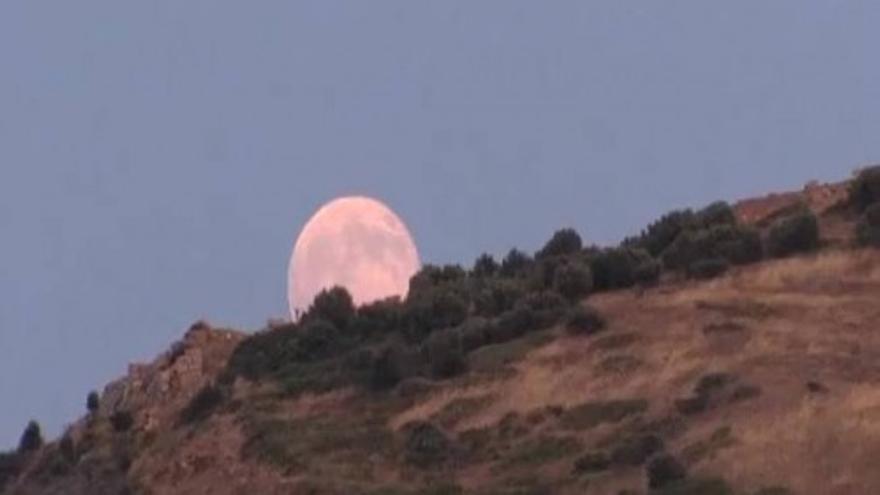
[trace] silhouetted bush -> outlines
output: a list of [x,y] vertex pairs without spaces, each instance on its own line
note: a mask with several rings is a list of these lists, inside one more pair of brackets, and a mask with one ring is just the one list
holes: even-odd
[[629,247],[639,247],[648,251],[652,256],[657,257],[671,245],[682,232],[696,228],[698,224],[697,216],[690,209],[673,211],[666,214],[659,219],[647,226],[639,236],[627,239],[624,244]]
[[[532,322],[531,326],[523,329],[527,331],[543,329],[553,325],[560,321],[569,306],[568,301],[555,291],[546,291],[532,292],[518,301],[514,310],[521,309],[525,309],[529,311]],[[525,313],[521,313],[520,317],[525,316]]]
[[403,380],[409,376],[409,365],[406,354],[406,350],[400,344],[391,344],[382,349],[375,358],[371,367],[370,380],[370,387],[374,390],[379,391],[391,389]]
[[657,435],[638,435],[624,440],[614,447],[611,453],[611,460],[613,464],[624,466],[639,466],[645,463],[648,458],[654,454],[663,450],[664,446],[663,442]]
[[21,454],[29,453],[37,450],[42,447],[44,441],[42,435],[40,426],[37,422],[33,420],[29,422],[21,436],[18,447],[18,452]]
[[880,202],[880,165],[876,165],[862,170],[850,186],[850,199],[852,203],[859,211],[863,211],[873,204]]
[[699,226],[704,229],[724,225],[734,226],[737,222],[736,216],[734,210],[727,202],[721,201],[717,201],[707,206],[699,211],[696,219]]
[[594,308],[590,306],[577,306],[571,310],[566,320],[566,328],[569,333],[575,335],[592,335],[601,331],[605,328],[606,324],[604,317]]
[[317,294],[311,306],[304,316],[302,321],[306,322],[314,320],[325,320],[330,322],[338,329],[345,329],[355,316],[355,308],[351,295],[345,288],[337,286],[330,289],[326,289]]
[[459,292],[448,286],[441,286],[420,294],[415,298],[408,299],[406,306],[405,313],[407,336],[410,340],[417,341],[421,340],[436,329],[455,327],[464,321],[468,315],[468,302]]
[[516,249],[511,249],[502,261],[500,268],[500,274],[505,277],[518,277],[526,275],[533,260],[528,255]]
[[464,372],[466,368],[466,363],[460,339],[460,335],[457,329],[436,332],[427,340],[426,347],[428,360],[432,377],[442,379],[454,377]]
[[769,255],[773,257],[783,257],[798,253],[813,251],[819,247],[819,226],[817,217],[807,209],[776,221],[771,228],[767,240],[767,250]]
[[668,269],[681,270],[686,269],[696,262],[707,259],[718,258],[723,259],[732,264],[745,264],[762,260],[763,252],[759,233],[755,230],[750,228],[730,225],[718,225],[710,228],[696,231],[687,231],[681,234],[675,241],[663,254],[663,263]]
[[114,431],[121,433],[130,430],[134,423],[134,418],[130,411],[124,410],[114,412],[110,417],[110,421]]
[[470,352],[490,343],[491,331],[493,324],[490,320],[480,317],[472,317],[463,322],[456,330],[459,334],[462,350],[466,353]]
[[5,486],[18,477],[23,467],[23,461],[20,455],[14,452],[0,452],[0,493],[3,492]]
[[730,264],[724,258],[709,258],[696,261],[688,266],[687,273],[689,277],[704,280],[714,278],[723,274],[729,269]]
[[473,301],[474,309],[474,313],[479,316],[489,317],[493,317],[513,308],[517,301],[522,298],[525,292],[522,282],[508,279],[493,279],[488,281],[476,290]]
[[431,423],[420,421],[404,425],[403,430],[406,436],[405,445],[405,454],[408,462],[418,467],[425,468],[441,464],[450,458],[452,454],[452,443],[443,432]]
[[536,258],[540,259],[557,256],[562,256],[574,254],[580,251],[583,246],[581,237],[574,229],[568,228],[557,230],[545,246],[536,254]]
[[586,474],[604,471],[611,467],[611,462],[607,455],[601,452],[592,452],[583,455],[575,461],[573,470],[575,474]]
[[489,254],[485,253],[480,256],[477,259],[472,270],[472,274],[476,277],[483,278],[494,276],[498,271],[500,267],[494,258]]
[[685,479],[687,474],[683,465],[670,455],[662,455],[652,460],[647,468],[648,485],[650,489],[659,489],[667,486],[671,484]]
[[660,267],[647,251],[643,249],[623,247],[605,249],[592,256],[591,263],[595,290],[605,290],[631,287],[638,282],[649,284],[657,280],[660,273]]
[[205,386],[196,394],[182,411],[180,417],[180,422],[186,424],[201,421],[208,418],[224,401],[224,394],[221,389],[210,384]]
[[318,319],[314,319],[300,327],[295,349],[293,356],[296,362],[312,362],[335,356],[341,355],[342,351],[348,348],[351,343],[351,338],[343,333],[339,328],[329,321]]
[[880,247],[880,203],[875,203],[867,208],[858,222],[856,230],[857,241],[859,245],[867,247]]
[[100,405],[100,401],[98,393],[96,391],[92,391],[88,394],[86,403],[89,414],[95,414],[98,410]]
[[571,261],[562,265],[555,270],[553,288],[557,292],[568,300],[573,301],[586,296],[593,289],[593,276],[590,268],[580,263]]
[[442,287],[449,289],[462,290],[462,285],[466,281],[467,275],[466,271],[459,265],[445,265],[441,267],[429,264],[424,266],[410,279],[409,288],[408,301],[412,300],[416,300],[427,297],[437,289]]
[[354,334],[365,337],[382,336],[400,329],[403,323],[404,306],[399,297],[392,297],[363,305],[358,308],[354,319],[350,326]]

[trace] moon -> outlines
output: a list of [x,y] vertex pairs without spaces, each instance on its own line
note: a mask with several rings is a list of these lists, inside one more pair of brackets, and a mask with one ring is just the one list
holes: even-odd
[[305,311],[320,291],[335,286],[343,286],[350,292],[356,306],[394,296],[406,297],[409,287],[409,280],[420,268],[419,255],[414,241],[403,221],[387,206],[377,199],[360,196],[351,196],[336,199],[322,206],[305,225],[298,237],[291,255],[288,273],[288,299],[291,318],[296,321],[301,313]]

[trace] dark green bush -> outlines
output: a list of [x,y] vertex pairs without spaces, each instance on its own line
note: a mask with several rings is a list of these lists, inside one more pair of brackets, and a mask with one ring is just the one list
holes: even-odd
[[558,256],[564,256],[574,254],[580,251],[583,246],[581,237],[574,229],[568,228],[557,230],[549,241],[545,245],[536,255],[536,259],[540,259]]
[[468,353],[490,343],[491,343],[491,331],[493,324],[490,320],[479,317],[472,317],[463,322],[457,329],[463,352]]
[[388,333],[400,330],[403,323],[404,307],[399,297],[393,297],[373,302],[362,306],[357,309],[356,317],[351,325],[352,331],[354,334],[365,337],[380,336],[388,335]]
[[605,328],[606,324],[604,317],[594,308],[590,306],[578,306],[571,310],[566,320],[566,328],[569,333],[575,335],[592,335],[601,331]]
[[456,376],[464,372],[466,368],[466,363],[460,337],[460,333],[455,329],[436,332],[429,337],[426,344],[427,356],[433,378],[445,379]]
[[513,308],[517,301],[521,299],[525,292],[522,282],[509,279],[490,279],[477,290],[473,300],[474,312],[477,316],[491,317],[497,316]]
[[819,226],[817,216],[807,209],[776,221],[771,228],[767,240],[767,253],[773,257],[783,257],[798,253],[813,251],[819,247]]
[[590,268],[580,263],[572,261],[564,264],[555,270],[553,288],[561,295],[570,301],[574,301],[583,297],[589,294],[593,287],[593,276]]
[[638,435],[624,440],[614,447],[611,453],[611,460],[613,464],[623,466],[639,466],[645,463],[647,459],[656,453],[662,451],[664,447],[663,441],[657,436],[648,434],[649,435]]
[[415,341],[421,340],[436,329],[454,327],[460,324],[467,318],[469,310],[468,301],[462,296],[460,292],[449,286],[440,286],[421,294],[416,298],[410,298],[407,302],[405,312],[407,331],[407,337]]
[[710,228],[697,231],[688,231],[679,236],[675,241],[663,254],[663,263],[667,268],[675,270],[682,270],[686,269],[695,262],[707,259],[718,258],[726,260],[732,264],[744,264],[759,261],[764,257],[759,233],[755,230],[750,228],[730,225],[719,225]]
[[607,455],[601,452],[592,452],[583,455],[575,461],[573,470],[575,474],[583,474],[594,473],[604,471],[611,467],[611,462]]
[[460,289],[466,280],[467,274],[465,270],[459,265],[445,265],[441,267],[429,264],[423,266],[420,271],[413,276],[410,281],[409,288],[408,301],[428,296],[437,289],[442,287]]
[[95,414],[98,410],[100,405],[100,401],[98,393],[96,391],[92,391],[88,394],[86,403],[88,412],[91,414]]
[[868,247],[880,247],[880,203],[875,203],[867,208],[864,212],[857,225],[856,232],[858,245]]
[[717,201],[705,207],[697,213],[697,223],[702,229],[723,225],[734,226],[737,222],[736,216],[734,210],[727,202],[721,201]]
[[314,320],[325,320],[330,322],[338,329],[345,329],[349,324],[355,315],[355,308],[351,295],[345,288],[337,286],[330,289],[322,290],[315,298],[311,306],[304,316],[302,321],[306,322]]
[[623,243],[629,247],[639,247],[648,251],[650,255],[657,257],[671,245],[682,232],[696,228],[698,224],[697,215],[690,209],[673,211],[666,214],[648,226],[638,237],[628,239]]
[[382,349],[375,358],[372,365],[370,375],[370,387],[374,390],[379,391],[391,389],[411,374],[411,366],[408,358],[406,349],[402,346],[398,344],[391,344]]
[[130,411],[124,410],[119,410],[110,416],[110,421],[114,431],[121,433],[130,430],[134,423],[134,418]]
[[472,271],[473,276],[480,278],[485,278],[493,276],[497,273],[500,267],[495,258],[486,252],[478,257],[474,264]]
[[528,270],[532,263],[532,259],[526,254],[516,249],[511,249],[502,261],[499,272],[503,277],[521,277],[527,274]]
[[0,452],[0,493],[2,493],[6,485],[18,477],[24,466],[22,457],[17,452]]
[[862,170],[850,186],[850,201],[860,212],[863,211],[873,204],[880,202],[880,165],[876,165]]
[[452,443],[442,431],[429,422],[418,421],[404,426],[403,430],[406,438],[404,447],[407,461],[416,466],[423,468],[431,467],[445,462],[453,455]]
[[670,455],[662,455],[652,460],[647,468],[648,488],[656,490],[685,479],[687,474],[686,470],[682,464]]
[[44,442],[40,426],[37,422],[32,420],[30,421],[21,435],[18,447],[18,452],[21,454],[29,453],[37,450],[41,448]]
[[223,402],[225,397],[223,391],[219,388],[210,384],[205,386],[196,394],[182,411],[180,417],[181,423],[186,424],[197,422],[209,418]]
[[631,287],[638,282],[649,283],[656,281],[660,274],[659,266],[647,251],[636,248],[621,247],[605,249],[592,256],[591,263],[595,290],[605,290]]
[[329,321],[318,319],[314,319],[303,325],[298,330],[299,334],[293,356],[296,362],[313,362],[341,355],[343,350],[348,349],[351,343],[351,337],[345,334],[337,327]]
[[705,259],[699,260],[688,266],[687,273],[689,277],[704,280],[714,278],[723,274],[728,270],[730,265],[727,260],[720,258],[709,258]]

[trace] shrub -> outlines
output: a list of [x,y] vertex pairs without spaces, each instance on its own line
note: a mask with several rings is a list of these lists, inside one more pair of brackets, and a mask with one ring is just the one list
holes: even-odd
[[647,468],[648,485],[650,489],[657,489],[665,487],[671,484],[685,479],[686,473],[684,466],[673,457],[669,455],[662,455],[652,460]]
[[880,201],[868,207],[865,211],[858,223],[856,229],[856,235],[858,244],[862,246],[871,247],[880,247]]
[[463,268],[458,265],[446,265],[441,267],[429,264],[423,266],[421,270],[410,279],[408,300],[417,299],[429,295],[436,289],[442,287],[457,287],[462,285],[466,280],[467,274]]
[[638,236],[624,241],[624,245],[628,247],[639,247],[647,250],[651,256],[658,256],[669,247],[682,232],[695,228],[698,224],[696,216],[691,209],[673,211],[666,214],[651,224]]
[[322,290],[315,298],[311,306],[303,318],[304,322],[312,321],[317,319],[329,321],[338,329],[345,329],[355,316],[355,307],[350,293],[343,287],[336,286],[330,289]]
[[92,391],[88,394],[86,403],[89,414],[95,414],[98,410],[100,405],[100,401],[98,393],[96,391]]
[[180,421],[185,424],[201,421],[207,418],[223,403],[224,397],[223,391],[219,388],[210,384],[205,386],[196,394],[182,411],[180,417]]
[[294,351],[292,356],[294,362],[313,362],[341,354],[351,343],[349,338],[345,335],[331,322],[319,319],[313,319],[299,328]]
[[376,391],[381,391],[390,389],[394,387],[409,375],[409,367],[407,362],[405,349],[401,346],[397,344],[391,344],[382,349],[374,359],[371,367],[370,376],[370,388]]
[[588,402],[565,411],[560,419],[564,428],[576,430],[587,430],[605,423],[617,423],[632,415],[643,413],[648,407],[647,401],[640,399],[631,399],[627,400],[615,400],[603,402]]
[[392,297],[363,305],[357,309],[356,316],[351,325],[354,334],[366,337],[384,335],[399,330],[403,321],[404,307],[399,297]]
[[639,435],[634,437],[626,439],[618,444],[612,451],[611,456],[611,460],[614,464],[624,466],[641,466],[651,456],[664,448],[663,441],[655,435]]
[[675,241],[663,254],[663,263],[668,269],[683,270],[698,261],[711,258],[718,258],[723,259],[733,264],[744,264],[759,261],[763,258],[763,251],[760,239],[760,234],[755,230],[750,228],[728,225],[719,225],[710,228],[697,231],[688,231],[679,236]]
[[462,323],[468,315],[468,301],[452,288],[441,286],[422,294],[417,298],[408,300],[405,311],[405,316],[407,328],[407,335],[410,339],[418,341],[422,339],[435,329],[454,327]]
[[516,249],[511,249],[502,261],[499,271],[502,276],[509,277],[520,277],[527,273],[528,269],[532,263],[532,259],[526,254]]
[[697,213],[697,224],[703,229],[721,225],[727,225],[734,226],[737,222],[736,216],[733,208],[727,202],[721,201],[717,201],[705,207]]
[[459,335],[460,344],[463,352],[468,353],[490,343],[492,322],[484,318],[478,317],[472,317],[463,322],[456,330]]
[[594,473],[604,471],[611,467],[611,462],[607,455],[601,452],[592,452],[583,455],[574,462],[574,474],[581,474]]
[[505,279],[493,279],[486,282],[481,288],[477,290],[473,300],[474,308],[474,313],[479,316],[493,317],[513,308],[517,301],[522,298],[525,292],[521,283],[513,280]]
[[564,264],[555,271],[553,287],[561,295],[571,301],[578,299],[585,296],[592,290],[593,284],[593,276],[590,268],[579,263],[571,262]]
[[416,466],[424,468],[443,463],[451,456],[452,450],[451,442],[442,431],[429,422],[418,421],[405,425],[403,429],[406,435],[405,446],[406,461]]
[[37,422],[32,420],[28,424],[23,432],[18,445],[18,452],[21,454],[29,453],[37,450],[41,448],[44,442],[42,435],[40,426]]
[[606,322],[603,316],[594,308],[590,306],[579,306],[571,310],[566,320],[566,328],[569,333],[575,335],[592,335],[601,331],[605,328]]
[[110,420],[113,430],[119,433],[129,431],[134,424],[134,417],[128,410],[120,410],[111,415]]
[[774,223],[769,232],[767,242],[767,250],[769,255],[775,257],[782,257],[801,252],[807,252],[817,249],[819,245],[819,227],[817,217],[811,211],[805,210],[779,220]]
[[720,258],[709,258],[696,261],[688,266],[687,273],[689,277],[704,280],[714,278],[723,274],[728,270],[730,265],[727,260]]
[[473,276],[480,278],[485,278],[493,276],[497,273],[500,268],[494,257],[487,253],[484,253],[478,257],[474,264],[472,271]]
[[573,229],[569,228],[565,228],[555,232],[551,238],[540,251],[536,254],[536,258],[540,259],[558,256],[564,256],[574,254],[581,250],[583,246],[581,236]]
[[876,165],[862,170],[850,185],[850,201],[859,211],[863,211],[873,204],[880,202],[880,165]]
[[428,340],[426,347],[432,376],[443,379],[456,376],[464,372],[466,368],[466,364],[458,332],[457,330],[449,330],[441,332],[435,332]]
[[65,434],[59,442],[59,452],[64,460],[65,461],[70,464],[76,463],[77,455],[75,445],[72,438],[69,434]]
[[8,453],[0,452],[0,492],[3,492],[5,485],[16,478],[20,473],[23,467],[22,457],[18,453],[10,452]]

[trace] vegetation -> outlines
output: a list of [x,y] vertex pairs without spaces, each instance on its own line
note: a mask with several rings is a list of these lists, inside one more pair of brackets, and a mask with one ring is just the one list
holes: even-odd
[[658,489],[666,487],[673,483],[680,482],[686,478],[686,471],[684,466],[673,457],[669,455],[662,455],[652,460],[647,468],[648,486],[652,489]]
[[769,232],[767,240],[767,253],[773,257],[784,257],[798,253],[814,251],[819,247],[819,228],[817,216],[808,210],[804,210],[780,219],[773,224]]
[[629,416],[641,413],[647,410],[648,402],[642,399],[631,399],[629,400],[618,400],[602,402],[588,402],[565,411],[560,419],[563,426],[568,429],[575,430],[588,430],[605,423],[617,423]]
[[583,248],[582,240],[579,234],[574,229],[566,228],[557,231],[545,245],[536,255],[536,259],[541,259],[560,256],[566,256],[578,253]]
[[880,165],[863,169],[851,184],[850,191],[850,198],[851,202],[859,212],[862,212],[872,205],[880,202]]
[[555,270],[553,286],[554,290],[570,301],[575,301],[587,295],[593,289],[593,276],[590,268],[580,263],[574,262],[569,262],[564,264]]
[[181,423],[187,424],[201,421],[209,417],[224,401],[224,394],[222,390],[214,385],[210,384],[203,387],[191,400],[181,413],[180,419]]
[[124,410],[120,410],[111,415],[110,420],[113,430],[119,433],[125,432],[131,429],[134,424],[134,418],[130,411]]
[[22,434],[19,442],[18,449],[18,454],[26,454],[37,450],[41,448],[44,442],[40,426],[37,422],[32,420],[28,424]]
[[91,391],[87,397],[86,404],[87,410],[90,414],[94,414],[98,411],[100,404],[99,394],[95,391]]
[[688,266],[687,273],[689,277],[704,280],[714,278],[723,274],[728,270],[730,265],[728,261],[722,258],[708,258],[699,260]]
[[579,306],[571,310],[566,320],[566,328],[569,333],[575,335],[592,335],[603,330],[606,325],[606,321],[596,309],[590,306]]
[[857,225],[856,232],[857,243],[862,246],[869,247],[880,247],[880,201],[871,205],[866,208]]

